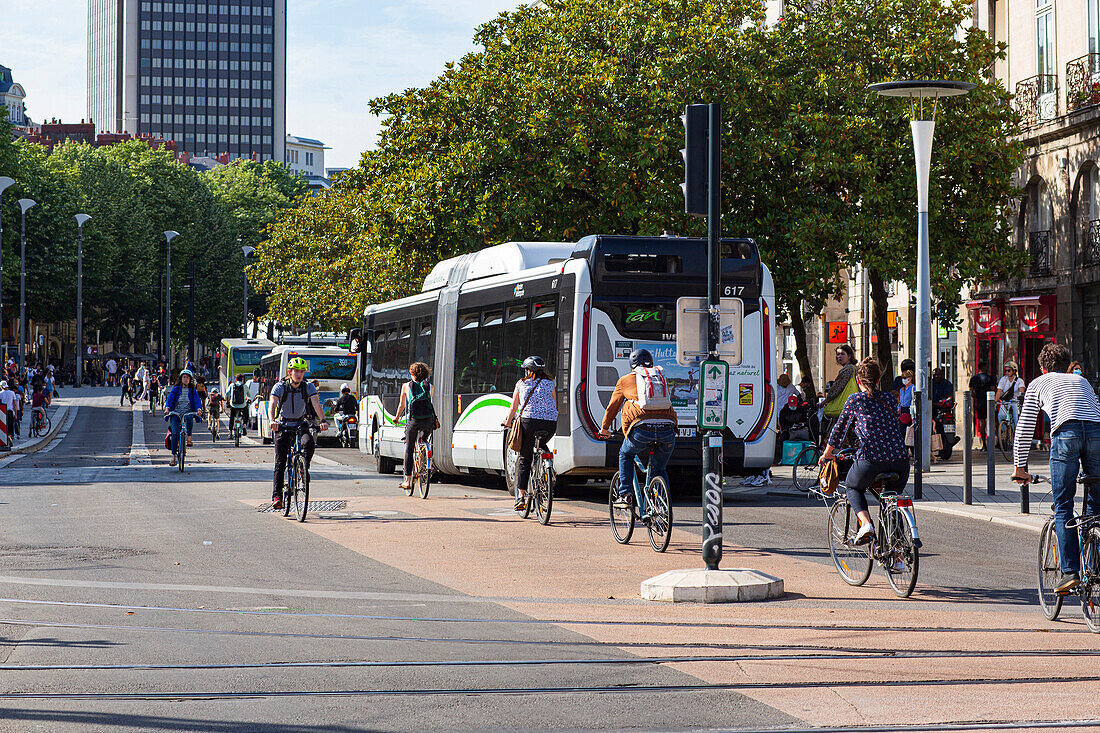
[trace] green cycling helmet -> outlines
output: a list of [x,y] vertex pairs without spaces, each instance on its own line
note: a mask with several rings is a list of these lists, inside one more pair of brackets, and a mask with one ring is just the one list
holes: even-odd
[[288,369],[307,371],[309,366],[307,361],[299,356],[291,359],[288,365]]

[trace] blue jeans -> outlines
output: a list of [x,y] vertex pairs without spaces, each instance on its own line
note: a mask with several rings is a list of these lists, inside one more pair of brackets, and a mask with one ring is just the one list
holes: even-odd
[[[178,434],[181,418],[179,414],[172,412],[169,416],[169,429],[172,455],[178,455]],[[188,413],[186,417],[186,431],[189,438],[192,434],[194,421],[194,413]]]
[[[649,462],[651,475],[661,477],[668,483],[666,467],[674,449],[676,434],[672,427],[657,429],[649,425],[641,425],[633,428],[624,438],[619,454],[620,496],[627,497],[632,490],[636,498],[641,494],[636,485],[634,465],[634,457],[645,453],[650,442],[660,442],[660,447],[656,449]],[[643,505],[639,500],[638,506],[642,509]]]
[[[1086,476],[1100,476],[1100,422],[1070,421],[1063,424],[1051,438],[1050,465],[1050,475],[1061,569],[1063,573],[1080,572],[1080,550],[1078,529],[1065,527],[1073,516],[1077,476],[1082,467]],[[1100,485],[1089,486],[1088,514],[1100,513]]]

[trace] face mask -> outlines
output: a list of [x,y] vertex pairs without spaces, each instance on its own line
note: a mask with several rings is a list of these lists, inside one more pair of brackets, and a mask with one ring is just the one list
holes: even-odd
[[1080,369],[1074,369],[1073,373],[1076,375],[1081,376],[1082,376],[1082,370]]
[[907,378],[903,380],[905,385],[908,386],[912,384],[912,380]]

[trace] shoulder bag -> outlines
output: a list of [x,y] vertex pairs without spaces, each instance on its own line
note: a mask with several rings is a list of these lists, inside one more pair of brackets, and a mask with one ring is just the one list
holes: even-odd
[[509,430],[508,439],[508,448],[516,452],[520,452],[522,445],[521,415],[530,399],[533,395],[538,385],[542,380],[540,379],[534,385],[524,400],[521,406],[515,415],[513,423]]

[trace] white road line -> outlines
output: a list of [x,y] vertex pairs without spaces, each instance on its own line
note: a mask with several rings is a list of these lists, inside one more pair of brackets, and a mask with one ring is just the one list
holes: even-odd
[[133,418],[132,427],[132,443],[130,452],[129,465],[142,465],[151,463],[150,456],[145,440],[144,433],[144,409],[139,402],[134,404],[132,411]]

